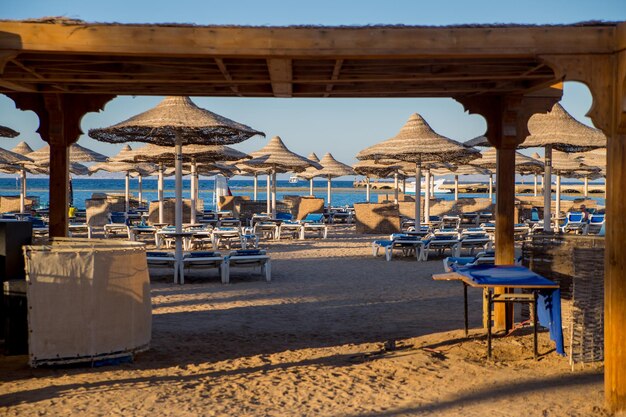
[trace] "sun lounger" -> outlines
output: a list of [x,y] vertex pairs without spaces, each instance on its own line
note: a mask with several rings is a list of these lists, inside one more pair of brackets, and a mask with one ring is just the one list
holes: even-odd
[[146,256],[148,268],[169,268],[174,269],[176,262],[174,254],[170,252],[150,251],[146,252]]
[[279,227],[276,223],[269,221],[260,221],[255,223],[253,230],[255,235],[269,239],[277,239],[278,235],[278,227]]
[[150,235],[151,239],[155,241],[156,246],[156,234],[157,230],[155,227],[146,225],[138,225],[130,227],[130,241],[137,241],[137,238],[142,235]]
[[324,217],[323,213],[310,213],[300,222],[302,226],[300,230],[300,239],[305,239],[307,232],[315,232],[321,237],[325,239],[327,238],[328,228],[324,221]]
[[424,246],[424,242],[420,236],[413,236],[405,234],[393,234],[391,237],[391,245],[385,246],[385,256],[387,261],[391,261],[394,249],[402,252],[403,256],[408,256],[415,255],[417,260],[421,260]]
[[234,244],[244,245],[242,238],[241,231],[238,227],[219,227],[212,230],[212,243],[214,248],[217,249],[222,245],[228,249],[231,249]]
[[436,231],[425,239],[424,249],[422,252],[422,260],[427,261],[431,250],[437,251],[438,255],[442,255],[445,250],[448,249],[455,254],[459,240],[458,233],[454,232],[436,230]]
[[489,235],[481,228],[468,228],[461,232],[458,245],[455,249],[457,256],[460,256],[464,249],[469,249],[470,256],[473,255],[475,249],[490,250],[492,243],[492,241]]
[[125,234],[129,240],[131,239],[130,230],[126,213],[122,212],[111,212],[109,215],[109,223],[103,226],[104,230],[104,236],[107,238],[120,234]]
[[495,264],[495,251],[484,251],[476,254],[476,256],[462,257],[447,257],[443,259],[443,263],[445,272],[455,271],[458,267],[463,266],[485,264]]
[[186,269],[188,271],[193,268],[197,269],[218,268],[220,275],[221,283],[228,283],[228,269],[225,263],[225,258],[218,252],[199,251],[197,252],[190,252],[183,255],[180,271],[180,283],[184,284],[184,273]]
[[577,233],[583,233],[586,227],[587,223],[584,219],[584,214],[581,212],[568,212],[566,216],[565,224],[562,226],[560,228],[563,233],[567,233],[573,231]]
[[267,282],[271,282],[271,260],[269,255],[267,255],[265,251],[256,249],[257,250],[240,250],[232,252],[224,258],[226,272],[224,273],[222,282],[228,283],[230,278],[230,269],[234,267],[261,267],[261,274],[264,275]]
[[600,234],[600,231],[604,228],[605,222],[605,214],[593,214],[589,217],[589,221],[584,230],[584,234]]
[[92,230],[91,226],[86,223],[69,223],[68,226],[68,233],[70,237],[71,237],[73,233],[86,233],[88,238],[92,238]]
[[285,234],[295,239],[301,234],[302,225],[298,222],[288,221],[282,221],[278,228],[278,240],[285,235]]
[[439,226],[441,228],[448,228],[457,229],[460,227],[461,221],[461,217],[457,216],[444,215],[441,220],[441,222]]

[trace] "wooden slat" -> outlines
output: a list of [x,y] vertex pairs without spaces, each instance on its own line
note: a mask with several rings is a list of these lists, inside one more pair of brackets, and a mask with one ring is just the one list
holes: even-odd
[[267,61],[273,92],[275,97],[287,98],[292,97],[292,62],[288,59],[268,59]]

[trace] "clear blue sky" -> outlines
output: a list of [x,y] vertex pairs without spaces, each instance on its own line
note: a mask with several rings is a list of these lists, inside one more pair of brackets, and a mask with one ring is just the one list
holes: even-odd
[[[320,0],[313,2],[265,0],[230,1],[196,0],[157,1],[109,0],[105,1],[67,0],[1,0],[0,19],[23,19],[50,16],[63,16],[93,22],[224,24],[247,25],[291,25],[306,24],[329,25],[403,24],[412,25],[437,25],[483,23],[559,24],[593,20],[615,21],[626,20],[626,0],[592,0],[494,1],[464,0],[435,2],[429,1],[362,1]],[[198,105],[266,132],[269,137],[279,134],[292,151],[305,155],[315,151],[320,156],[329,151],[340,161],[351,164],[356,161],[354,156],[360,149],[395,135],[412,113],[420,113],[437,132],[462,142],[484,133],[486,126],[482,117],[466,114],[458,103],[450,99],[264,99],[240,98],[193,98]],[[107,105],[103,112],[88,114],[83,118],[82,129],[108,126],[148,109],[160,102],[158,97],[118,97]],[[34,113],[16,110],[13,101],[0,94],[0,123],[22,132],[18,138],[3,140],[2,146],[9,149],[23,139],[35,149],[45,145],[37,133],[38,121]],[[569,112],[584,123],[591,124],[584,116],[592,102],[587,87],[574,83],[566,83],[562,104]],[[96,142],[84,135],[78,143],[108,155],[116,154],[121,146]],[[254,151],[266,144],[263,138],[253,138],[235,147],[243,151]]]

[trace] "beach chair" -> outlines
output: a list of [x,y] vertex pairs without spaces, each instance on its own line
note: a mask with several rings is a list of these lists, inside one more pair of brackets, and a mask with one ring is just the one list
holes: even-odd
[[456,271],[457,268],[461,266],[477,265],[482,264],[495,264],[495,251],[484,251],[476,254],[476,256],[462,257],[447,257],[443,259],[443,263],[445,272],[451,272]]
[[424,240],[425,242],[421,260],[427,261],[431,250],[436,251],[440,257],[446,249],[448,249],[454,253],[458,246],[459,240],[459,235],[457,231],[436,230]]
[[581,212],[568,212],[566,216],[565,224],[560,227],[561,232],[566,233],[573,231],[577,233],[583,233],[586,227],[587,223],[584,219],[584,214]]
[[269,221],[260,221],[254,224],[253,230],[256,235],[264,238],[271,239],[277,239],[278,235],[278,227],[279,227],[276,223]]
[[589,221],[586,225],[584,230],[584,234],[598,234],[599,236],[600,231],[604,228],[605,222],[605,214],[593,214],[589,216]]
[[179,278],[182,285],[184,282],[184,274],[186,270],[188,272],[192,269],[203,269],[216,268],[219,270],[220,278],[222,283],[228,283],[228,270],[225,263],[225,258],[218,252],[199,251],[193,252],[185,253],[182,259]]
[[469,228],[462,231],[459,237],[459,242],[455,250],[457,256],[461,256],[462,251],[465,249],[469,249],[469,255],[472,256],[475,249],[490,250],[492,245],[492,239],[482,228]]
[[530,219],[526,219],[525,222],[526,223],[531,227],[540,222],[539,213],[538,209],[536,208],[532,208],[531,211],[530,215]]
[[410,256],[415,255],[417,260],[421,260],[424,246],[424,242],[420,236],[415,236],[404,234],[392,234],[390,237],[391,244],[384,247],[386,260],[391,262],[394,250],[400,250],[403,256]]
[[291,213],[283,212],[277,212],[275,218],[275,220],[286,221],[292,221],[293,219],[293,217]]
[[86,223],[82,222],[70,222],[68,225],[68,236],[71,236],[70,237],[75,233],[86,233],[88,238],[92,238],[92,229],[90,225]]
[[170,252],[148,251],[146,254],[147,265],[149,269],[160,268],[171,268],[173,272],[176,263],[174,254]]
[[131,237],[130,230],[128,223],[128,220],[125,212],[110,212],[109,215],[109,223],[103,226],[104,230],[104,234],[105,238],[107,238],[121,234],[125,234],[130,241]]
[[217,223],[217,227],[223,228],[226,227],[241,227],[241,223],[240,219],[236,218],[229,217],[227,218],[221,218]]
[[312,232],[317,233],[318,236],[325,239],[327,238],[328,228],[324,221],[324,217],[323,213],[309,213],[305,218],[300,221],[302,226],[300,230],[300,239],[304,240],[307,232]]
[[223,274],[223,283],[228,283],[230,279],[230,270],[234,267],[244,267],[251,268],[260,267],[262,276],[263,274],[267,282],[271,282],[271,261],[270,256],[266,254],[266,251],[257,249],[255,250],[239,250],[231,252],[224,259],[226,273]]
[[447,228],[458,229],[460,226],[461,222],[461,218],[458,216],[445,215],[441,218],[441,222],[439,225],[440,228]]
[[144,235],[150,235],[151,239],[155,241],[155,245],[157,244],[156,239],[156,234],[157,230],[155,227],[146,225],[138,225],[130,227],[130,241],[137,241],[139,236]]
[[433,228],[437,228],[440,226],[442,219],[440,216],[432,215],[430,216],[429,217],[429,225],[433,227]]
[[282,221],[278,228],[278,239],[284,236],[284,234],[288,235],[295,239],[301,234],[302,225],[296,221]]
[[231,249],[234,244],[244,245],[240,228],[236,227],[219,227],[212,230],[212,243],[214,248],[217,249],[222,245],[227,249]]

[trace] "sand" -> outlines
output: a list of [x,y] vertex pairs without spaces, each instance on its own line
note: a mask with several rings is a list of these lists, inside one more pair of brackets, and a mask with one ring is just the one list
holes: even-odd
[[417,263],[414,258],[386,260],[372,257],[370,246],[373,236],[358,236],[347,226],[335,226],[326,240],[263,242],[272,256],[273,282],[267,283],[249,270],[236,271],[229,285],[222,285],[216,272],[188,274],[185,286],[171,284],[167,277],[154,278],[152,289],[154,322],[151,350],[137,355],[133,363],[97,368],[29,369],[25,357],[0,357],[0,412],[3,416],[72,415],[141,416],[412,416],[603,416],[603,377],[601,364],[581,366],[572,371],[567,359],[556,354],[546,332],[540,333],[540,361],[532,360],[532,333],[526,328],[494,341],[494,360],[486,360],[486,342],[481,325],[481,291],[470,290],[470,338],[463,338],[462,286],[454,282],[433,282],[430,275],[442,271],[441,260]]

